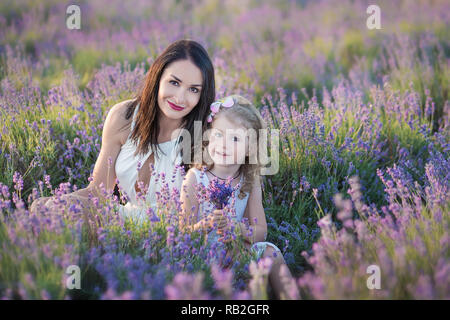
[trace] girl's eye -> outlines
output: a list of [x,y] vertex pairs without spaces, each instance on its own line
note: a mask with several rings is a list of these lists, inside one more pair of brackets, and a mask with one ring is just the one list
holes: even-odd
[[178,85],[178,82],[174,80],[171,80],[168,82],[174,85]]
[[192,92],[197,93],[199,92],[199,89],[194,87],[191,88]]

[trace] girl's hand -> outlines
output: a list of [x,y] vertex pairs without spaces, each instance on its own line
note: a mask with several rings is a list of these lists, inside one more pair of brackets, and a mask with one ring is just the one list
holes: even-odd
[[232,241],[233,240],[232,229],[234,233],[238,235],[239,233],[239,229],[240,223],[233,220],[230,220],[224,228],[217,230],[217,234],[221,236],[218,241],[222,241],[224,243],[228,243]]
[[229,243],[232,241],[232,237],[230,234],[230,230],[232,230],[228,227],[226,228],[217,230],[217,234],[220,235],[219,239],[217,239],[223,243]]
[[244,247],[240,249],[236,249],[236,248],[233,249],[231,248],[226,251],[226,254],[222,261],[222,266],[223,268],[227,268],[231,267],[233,262],[235,261],[239,261],[245,254],[251,254],[251,249],[252,245],[247,242],[244,242]]
[[234,257],[233,253],[229,250],[227,250],[226,253],[225,257],[223,257],[223,260],[221,262],[222,268],[229,268],[233,265],[232,264]]
[[215,209],[212,214],[207,217],[207,226],[211,229],[216,228],[220,230],[224,229],[227,225],[228,224],[228,220],[224,213],[223,214],[223,210]]

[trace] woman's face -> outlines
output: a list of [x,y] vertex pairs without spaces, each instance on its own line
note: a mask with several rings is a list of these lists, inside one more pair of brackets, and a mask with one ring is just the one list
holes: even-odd
[[200,69],[193,63],[189,60],[178,60],[167,65],[161,77],[158,95],[158,105],[163,114],[169,119],[180,120],[185,116],[191,112],[194,107],[198,104],[201,94],[203,79]]

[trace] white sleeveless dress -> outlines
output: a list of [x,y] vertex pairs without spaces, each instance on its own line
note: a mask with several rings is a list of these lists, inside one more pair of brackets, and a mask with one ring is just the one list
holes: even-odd
[[159,193],[164,184],[168,184],[169,190],[175,188],[180,191],[183,179],[181,164],[182,160],[181,154],[178,151],[178,138],[162,143],[158,145],[164,154],[157,149],[158,158],[155,154],[153,171],[151,175],[148,190],[145,196],[145,202],[137,198],[135,186],[138,176],[138,168],[142,167],[153,151],[149,148],[148,154],[134,156],[137,146],[130,138],[132,132],[134,128],[136,115],[139,107],[139,103],[135,108],[131,125],[131,130],[126,142],[122,146],[115,164],[116,177],[117,177],[119,186],[128,197],[128,201],[125,206],[120,205],[118,209],[120,215],[124,218],[130,218],[136,221],[141,222],[148,218],[147,212],[150,207],[156,212],[157,204],[157,200],[156,193]]
[[[237,186],[236,190],[234,193],[234,199],[228,202],[230,203],[234,203],[234,207],[237,221],[241,221],[243,217],[247,204],[249,196],[247,192],[245,197],[241,199],[237,196],[240,192],[240,186]],[[269,242],[256,242],[252,245],[251,249],[257,253],[258,260],[263,254],[267,246],[270,246],[280,253],[282,252],[277,246]],[[201,183],[204,187],[208,187],[210,182],[210,181],[206,173],[196,168],[191,168],[195,175],[199,185]],[[198,217],[202,217],[202,214],[208,215],[214,211],[215,207],[210,201],[200,202],[199,206]],[[218,242],[219,235],[217,235],[215,229],[208,234],[208,243],[211,244]],[[240,185],[242,185],[243,180],[243,176],[241,176]]]

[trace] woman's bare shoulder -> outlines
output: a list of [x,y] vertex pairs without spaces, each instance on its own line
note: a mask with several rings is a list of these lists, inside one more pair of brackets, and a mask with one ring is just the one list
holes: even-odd
[[107,122],[108,125],[115,129],[116,132],[119,137],[121,144],[124,144],[130,132],[131,127],[132,117],[126,120],[126,116],[128,108],[133,99],[120,102],[116,104],[110,109],[106,118],[110,118],[109,121],[105,121],[105,126]]
[[114,113],[115,117],[114,117],[117,122],[116,124],[122,124],[131,123],[132,119],[132,116],[128,119],[126,119],[126,115],[128,108],[129,105],[134,101],[133,99],[129,99],[118,103],[111,107],[110,112]]

